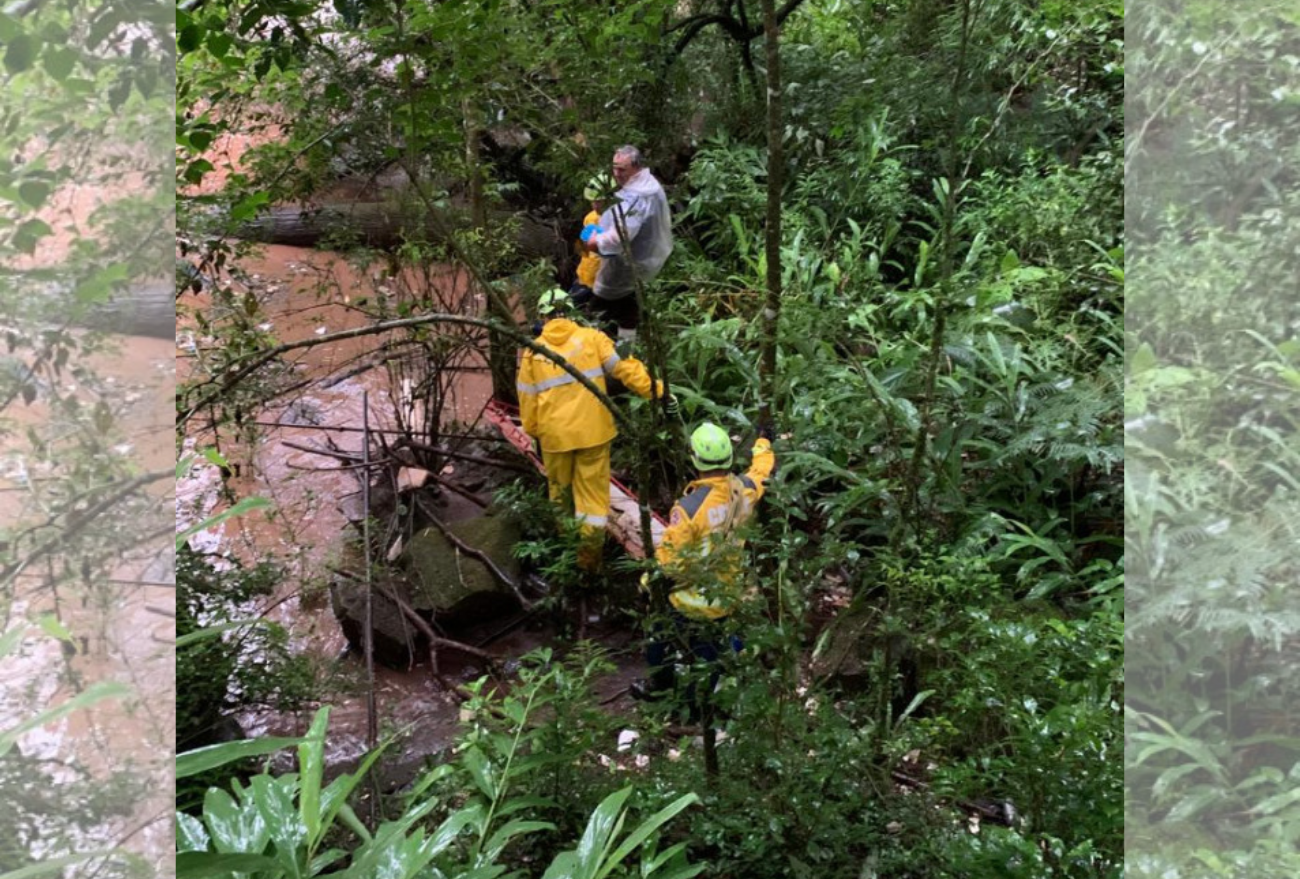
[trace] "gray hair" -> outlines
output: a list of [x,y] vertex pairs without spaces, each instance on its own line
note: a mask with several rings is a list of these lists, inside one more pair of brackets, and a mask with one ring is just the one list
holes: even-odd
[[640,150],[634,145],[627,144],[620,147],[615,151],[614,155],[626,158],[637,168],[643,168],[646,166],[644,157]]

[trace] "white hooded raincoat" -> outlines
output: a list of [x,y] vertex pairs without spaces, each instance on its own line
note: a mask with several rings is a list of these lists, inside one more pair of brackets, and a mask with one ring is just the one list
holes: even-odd
[[[644,283],[655,277],[667,259],[673,247],[670,212],[664,190],[648,169],[641,169],[616,194],[616,201],[599,219],[604,232],[594,236],[602,259],[593,290],[596,296],[608,300],[621,299],[634,294],[636,277]],[[620,234],[620,227],[626,230],[632,262],[628,264]]]

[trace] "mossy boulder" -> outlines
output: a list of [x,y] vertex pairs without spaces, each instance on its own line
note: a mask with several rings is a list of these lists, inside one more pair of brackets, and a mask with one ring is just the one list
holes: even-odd
[[[513,590],[498,580],[481,560],[459,550],[438,528],[431,527],[414,534],[403,555],[401,565],[410,583],[410,602],[413,607],[447,627],[472,624],[518,609],[518,602]],[[520,539],[519,527],[507,516],[489,511],[483,515],[448,524],[448,530],[465,545],[482,552],[506,575],[517,583],[521,575],[520,567],[513,555],[513,549]]]
[[[519,604],[514,591],[498,581],[480,560],[460,550],[433,526],[414,535],[399,559],[391,568],[376,568],[373,575],[382,588],[375,590],[371,602],[375,659],[388,667],[404,669],[428,656],[428,641],[386,592],[397,595],[425,620],[432,622],[454,639],[458,632],[518,610]],[[507,515],[491,511],[448,524],[448,528],[462,543],[487,555],[502,572],[517,582],[521,573],[512,551],[520,536],[518,527]],[[330,588],[332,607],[351,648],[363,649],[366,594],[363,579],[364,565],[358,545],[350,543],[344,550],[340,566],[348,575],[336,577]]]

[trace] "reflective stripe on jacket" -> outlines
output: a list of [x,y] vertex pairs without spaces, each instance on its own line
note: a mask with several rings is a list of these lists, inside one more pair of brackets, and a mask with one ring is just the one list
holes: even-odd
[[[526,433],[540,440],[543,450],[561,452],[598,446],[611,441],[618,434],[612,413],[570,374],[546,357],[530,350],[522,352],[517,381],[522,426]],[[634,358],[622,358],[616,353],[613,341],[601,331],[579,325],[566,317],[547,321],[537,342],[561,356],[602,391],[606,390],[605,376],[617,378],[633,392],[645,398],[651,397],[651,379],[644,365]],[[656,396],[662,395],[662,383],[657,383]]]
[[656,551],[656,559],[677,586],[669,595],[670,602],[681,614],[698,619],[718,619],[730,614],[743,588],[744,539],[737,531],[751,518],[755,506],[764,493],[766,480],[771,474],[775,461],[770,442],[761,438],[753,445],[751,466],[744,476],[726,475],[694,480],[672,509],[669,524]]

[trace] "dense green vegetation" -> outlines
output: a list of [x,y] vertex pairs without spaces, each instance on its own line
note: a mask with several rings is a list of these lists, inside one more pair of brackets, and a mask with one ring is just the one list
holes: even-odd
[[1297,308],[1293,295],[1297,222],[1291,161],[1300,55],[1300,22],[1293,10],[1264,3],[1222,4],[1147,4],[1131,20],[1127,202],[1130,240],[1126,395],[1128,480],[1126,548],[1130,572],[1126,640],[1130,869],[1135,876],[1282,876],[1296,873],[1297,810],[1294,780],[1297,746],[1289,705],[1296,696],[1288,674],[1300,617],[1286,592],[1295,573],[1297,498],[1295,424]]
[[[181,226],[198,243],[219,213],[236,223],[268,205],[321,191],[343,169],[364,176],[402,167],[407,211],[426,215],[448,203],[468,206],[467,221],[453,229],[408,231],[399,258],[419,273],[451,261],[527,304],[555,280],[555,265],[530,261],[497,213],[510,207],[569,218],[564,234],[576,233],[582,183],[624,142],[640,143],[672,191],[677,251],[644,296],[641,356],[673,385],[690,422],[708,417],[750,437],[758,409],[768,405],[779,427],[779,470],[750,543],[757,590],[737,619],[746,643],[717,696],[729,738],[718,747],[719,774],[707,775],[699,746],[663,745],[661,717],[612,717],[598,708],[589,684],[606,658],[569,642],[531,658],[507,695],[482,682],[455,751],[394,798],[342,800],[365,787],[357,774],[322,793],[319,761],[324,715],[299,753],[299,773],[231,781],[182,818],[183,870],[244,869],[254,875],[374,875],[385,858],[394,875],[829,877],[1118,876],[1123,873],[1123,476],[1122,4],[809,0],[771,9],[780,19],[781,162],[771,166],[760,3],[644,0],[613,7],[506,1],[344,5],[326,21],[291,3],[207,4],[182,15],[178,174],[192,184],[214,170],[204,152],[218,133],[276,121],[282,139],[258,149],[220,195],[184,199]],[[238,385],[230,378],[271,342],[258,327],[258,303],[220,282],[201,319],[226,342],[200,353],[182,413],[239,426],[253,399],[290,388],[293,376],[271,368]],[[660,505],[682,486],[680,435],[653,406],[634,406],[614,459]],[[442,312],[446,304],[393,272],[361,307],[378,319]],[[487,341],[480,329],[434,325],[409,331],[434,364]],[[194,771],[284,743],[224,745],[189,760]],[[653,815],[666,821],[615,865],[616,842]],[[771,195],[779,196],[781,236],[765,242]],[[760,315],[775,293],[781,307],[775,340]],[[618,753],[615,734],[633,724],[641,743]],[[208,266],[239,257],[200,248]]]

